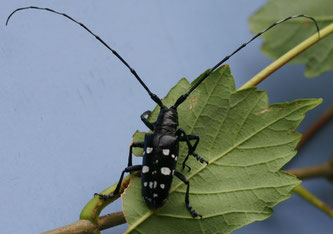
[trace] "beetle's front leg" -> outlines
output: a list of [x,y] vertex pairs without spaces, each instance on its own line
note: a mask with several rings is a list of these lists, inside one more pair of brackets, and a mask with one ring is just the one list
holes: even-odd
[[120,194],[119,193],[121,186],[125,171],[126,172],[133,172],[142,170],[142,165],[133,165],[135,166],[130,166],[124,169],[121,175],[116,188],[113,193],[109,195],[103,194],[101,194],[95,193],[94,196],[98,195],[100,198],[105,200],[108,199],[112,198],[118,194]]
[[154,131],[155,127],[154,128],[154,123],[151,123],[144,117],[151,114],[151,111],[147,110],[149,111],[145,111],[140,117],[144,124],[152,131]]

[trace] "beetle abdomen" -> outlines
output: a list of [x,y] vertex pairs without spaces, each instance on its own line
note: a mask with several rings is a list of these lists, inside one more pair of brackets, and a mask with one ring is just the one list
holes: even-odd
[[178,156],[178,146],[177,137],[171,135],[149,134],[145,134],[145,142],[143,159],[142,176],[142,195],[146,204],[150,208],[159,208],[167,201],[172,182],[173,177],[177,162]]

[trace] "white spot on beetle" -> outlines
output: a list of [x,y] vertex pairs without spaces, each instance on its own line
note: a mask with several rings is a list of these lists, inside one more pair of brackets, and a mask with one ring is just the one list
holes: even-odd
[[149,187],[152,188],[153,188],[153,182],[149,182]]
[[167,167],[162,167],[161,169],[161,173],[164,175],[170,175],[171,174],[171,170]]
[[168,156],[170,152],[170,150],[168,149],[163,149],[162,151],[165,156]]
[[175,158],[175,155],[173,154],[170,156],[173,158]]
[[157,165],[158,161],[158,160],[156,160],[155,162]]
[[178,159],[177,155],[175,158],[175,161],[179,160]]
[[147,187],[148,182],[144,182],[144,187]]
[[154,197],[158,197],[158,194],[154,193],[153,196]]
[[165,188],[165,184],[160,184],[160,186],[163,190]]
[[154,186],[152,187],[156,188],[157,186],[157,181],[154,181]]
[[172,175],[174,175],[175,170],[172,170]]
[[149,154],[153,151],[153,148],[149,147],[146,148],[146,153]]
[[149,172],[149,167],[147,166],[143,166],[142,171],[142,173],[146,173]]

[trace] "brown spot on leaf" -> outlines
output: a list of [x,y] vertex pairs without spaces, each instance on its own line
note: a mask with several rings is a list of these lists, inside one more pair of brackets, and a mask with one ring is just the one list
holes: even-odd
[[194,97],[190,99],[190,104],[189,108],[191,111],[193,107],[193,103],[194,103],[199,99],[196,97]]
[[281,111],[285,109],[286,108],[282,106],[278,108],[281,110]]
[[260,114],[260,115],[265,113],[269,111],[269,109],[265,109],[261,110],[258,114]]
[[313,23],[307,20],[303,22],[303,24],[306,28],[310,23]]

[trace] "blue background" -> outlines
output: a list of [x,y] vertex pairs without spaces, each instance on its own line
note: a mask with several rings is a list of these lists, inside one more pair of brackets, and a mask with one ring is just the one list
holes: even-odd
[[[9,27],[5,27],[4,22],[11,11],[19,7],[33,5],[53,8],[67,13],[87,25],[115,49],[134,67],[151,89],[162,98],[181,77],[186,77],[191,81],[251,37],[247,21],[249,16],[266,3],[266,0],[211,1],[183,1],[171,0],[167,1],[139,0],[122,1],[90,0],[82,1],[66,0],[32,1],[17,0],[2,2],[0,10],[0,110],[0,213],[1,233],[37,233],[68,224],[77,220],[81,210],[94,194],[115,183],[127,162],[128,150],[132,135],[136,129],[147,130],[139,118],[141,113],[154,107],[153,102],[127,69],[105,48],[81,28],[64,18],[50,13],[33,10],[20,12],[12,18]],[[270,103],[290,101],[301,98],[324,98],[323,104],[309,113],[298,130],[303,132],[332,102],[332,71],[316,79],[306,79],[303,75],[304,65],[289,65],[282,68],[257,87],[267,90]],[[274,215],[266,221],[254,223],[234,232],[239,233],[330,233],[332,224],[331,218],[294,195],[291,199],[276,206]],[[229,62],[238,87],[273,61],[260,54],[260,38],[232,58]],[[332,153],[332,139],[333,123],[331,122],[310,142],[306,144],[288,167],[293,168],[320,164],[327,161]],[[304,181],[303,185],[329,204],[333,205],[332,186],[324,179]],[[121,202],[108,206],[103,214],[121,210]],[[102,233],[121,233],[127,226],[123,225],[107,230]]]

